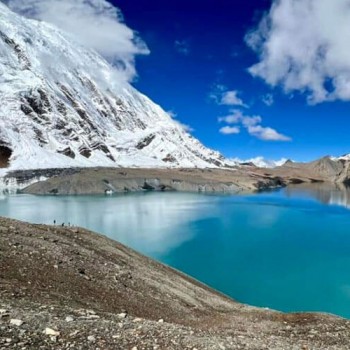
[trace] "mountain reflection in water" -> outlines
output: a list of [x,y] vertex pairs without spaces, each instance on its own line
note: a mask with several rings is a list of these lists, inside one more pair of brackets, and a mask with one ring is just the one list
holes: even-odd
[[313,197],[323,204],[335,205],[345,207],[350,209],[350,187],[347,185],[341,183],[337,184],[327,183],[316,183],[314,184],[309,184],[291,185],[284,189],[286,196],[292,197],[300,195]]

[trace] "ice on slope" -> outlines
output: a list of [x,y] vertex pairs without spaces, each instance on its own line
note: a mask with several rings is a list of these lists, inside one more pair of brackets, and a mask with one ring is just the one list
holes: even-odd
[[10,169],[26,169],[83,166],[174,167],[215,167],[235,164],[226,160],[217,152],[208,149],[187,133],[160,107],[121,79],[117,70],[111,66],[95,52],[81,47],[69,35],[46,23],[26,19],[12,12],[4,5],[0,3],[0,144],[11,149]]

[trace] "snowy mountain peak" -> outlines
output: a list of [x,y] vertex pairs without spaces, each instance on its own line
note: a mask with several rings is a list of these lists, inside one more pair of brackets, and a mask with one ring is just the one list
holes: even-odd
[[339,157],[330,157],[332,160],[337,161],[341,160],[346,161],[350,160],[350,154],[345,154]]
[[15,169],[85,166],[204,167],[218,167],[235,164],[226,160],[217,152],[208,149],[187,133],[161,108],[122,79],[119,72],[94,51],[86,49],[75,42],[69,35],[46,23],[27,19],[15,14],[0,2],[0,167],[9,167]]

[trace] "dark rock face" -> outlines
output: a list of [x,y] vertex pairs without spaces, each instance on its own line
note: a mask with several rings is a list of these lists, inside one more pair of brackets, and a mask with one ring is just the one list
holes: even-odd
[[12,154],[12,150],[8,147],[4,145],[0,145],[0,168],[6,168],[8,167],[10,158]]
[[50,178],[55,177],[60,175],[65,176],[74,174],[80,171],[79,169],[67,168],[65,169],[48,169],[26,170],[21,170],[9,172],[4,178],[5,182],[10,180],[14,178],[19,185],[28,183],[33,180],[38,179],[42,177]]
[[282,187],[284,187],[286,186],[286,182],[280,177],[275,177],[271,178],[268,178],[263,181],[259,180],[256,184],[256,188],[260,191]]
[[172,163],[176,163],[176,158],[175,158],[170,154],[168,154],[165,158],[161,159],[165,162]]
[[68,147],[67,148],[61,151],[58,151],[58,153],[64,154],[64,155],[69,157],[73,159],[75,158],[75,153],[70,149],[72,148]]
[[137,144],[136,148],[140,150],[146,147],[151,144],[151,143],[156,137],[156,135],[152,134],[142,140]]

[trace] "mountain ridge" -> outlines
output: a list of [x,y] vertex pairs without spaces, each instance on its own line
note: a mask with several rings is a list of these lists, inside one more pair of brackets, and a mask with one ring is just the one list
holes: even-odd
[[235,163],[227,160],[219,153],[206,148],[197,140],[190,135],[159,106],[125,82],[121,81],[117,69],[113,67],[98,54],[77,44],[72,37],[49,24],[27,19],[16,14],[0,2],[0,98],[2,102],[0,109],[0,165],[3,169],[9,166],[12,170],[44,168],[104,166],[149,167],[222,167],[235,165]]

